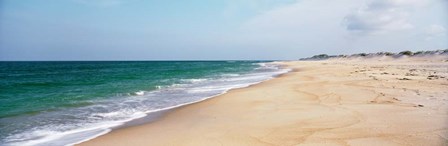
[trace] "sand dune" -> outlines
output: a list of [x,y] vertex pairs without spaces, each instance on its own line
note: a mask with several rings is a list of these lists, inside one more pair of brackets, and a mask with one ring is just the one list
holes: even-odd
[[333,59],[325,61],[312,61],[278,62],[294,70],[275,79],[246,88],[233,90],[228,93],[209,100],[174,110],[154,122],[142,125],[120,129],[80,145],[364,145],[448,145],[448,67],[447,58],[436,58],[414,59],[410,58],[392,59]]

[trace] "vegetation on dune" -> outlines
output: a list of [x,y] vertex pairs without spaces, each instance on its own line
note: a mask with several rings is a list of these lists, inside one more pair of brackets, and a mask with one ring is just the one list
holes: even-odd
[[419,55],[424,54],[424,51],[418,51],[413,54],[414,55]]
[[368,55],[365,53],[361,53],[357,55],[364,57]]
[[331,55],[323,54],[315,55],[311,57],[307,58],[303,58],[299,60],[323,60],[333,58],[340,58],[359,57],[367,57],[386,56],[396,57],[405,56],[411,56],[409,57],[415,56],[434,55],[440,55],[445,54],[443,55],[448,55],[448,49],[444,49],[446,50],[425,51],[418,51],[414,53],[414,52],[408,50],[397,53],[387,52],[367,53],[360,53],[349,55]]
[[388,52],[384,52],[386,56],[393,56],[394,54],[395,53]]
[[398,54],[400,55],[405,55],[410,56],[414,55],[414,53],[410,51],[403,51]]
[[330,57],[326,54],[321,54],[313,56],[315,58],[326,58]]

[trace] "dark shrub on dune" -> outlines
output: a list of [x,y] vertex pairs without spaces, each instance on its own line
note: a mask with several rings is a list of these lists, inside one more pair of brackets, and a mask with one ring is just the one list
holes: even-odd
[[330,57],[326,54],[318,54],[320,55],[316,55],[311,58],[326,58]]
[[315,60],[319,60],[328,59],[330,56],[326,54],[318,54],[320,55],[315,55],[308,59]]
[[384,55],[389,56],[393,56],[395,54],[390,52],[385,52]]
[[412,56],[413,54],[413,52],[409,51],[402,51],[404,52],[400,52],[399,55],[403,55]]
[[371,55],[378,56],[393,56],[394,54],[395,53],[387,52],[377,52],[379,53],[374,53]]
[[323,60],[328,59],[332,57],[333,57],[335,56],[330,56],[326,54],[318,54],[320,55],[315,55],[311,57],[307,58],[303,58],[299,60]]
[[418,51],[413,54],[414,55],[420,55],[424,54],[424,51]]

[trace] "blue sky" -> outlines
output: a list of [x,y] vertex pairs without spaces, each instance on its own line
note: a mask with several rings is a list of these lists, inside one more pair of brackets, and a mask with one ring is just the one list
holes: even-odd
[[387,51],[448,49],[448,0],[271,0],[191,0],[187,1],[157,0],[0,0],[0,60],[207,60],[260,59],[295,59],[322,53],[334,54]]

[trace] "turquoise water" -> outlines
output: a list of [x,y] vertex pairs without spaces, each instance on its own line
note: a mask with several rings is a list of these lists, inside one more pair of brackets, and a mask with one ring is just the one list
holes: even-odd
[[164,61],[137,61],[133,62],[0,62],[0,131],[1,145],[57,145],[72,144],[108,132],[112,128],[134,119],[143,117],[152,112],[164,110],[200,101],[225,92],[230,89],[244,87],[268,79],[286,71],[280,69],[276,66],[255,61]]

